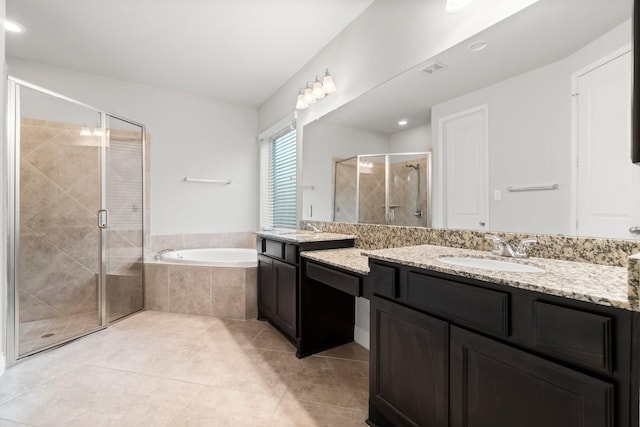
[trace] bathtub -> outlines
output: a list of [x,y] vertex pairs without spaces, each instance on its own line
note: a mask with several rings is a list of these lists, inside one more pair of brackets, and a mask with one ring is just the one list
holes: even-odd
[[156,258],[145,263],[145,309],[179,313],[203,315],[232,319],[251,319],[257,317],[257,251],[253,249],[227,248],[208,248],[202,249],[162,250]]
[[197,265],[205,265],[215,267],[234,267],[245,268],[257,266],[257,251],[254,249],[228,248],[207,248],[203,249],[191,249],[162,251],[159,256],[159,260],[164,262],[173,263]]

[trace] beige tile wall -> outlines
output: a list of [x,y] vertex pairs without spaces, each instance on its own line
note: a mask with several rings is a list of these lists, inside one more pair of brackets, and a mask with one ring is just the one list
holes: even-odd
[[202,315],[233,319],[251,319],[257,316],[257,268],[238,268],[164,264],[155,262],[150,262],[145,265],[145,307],[150,310]]

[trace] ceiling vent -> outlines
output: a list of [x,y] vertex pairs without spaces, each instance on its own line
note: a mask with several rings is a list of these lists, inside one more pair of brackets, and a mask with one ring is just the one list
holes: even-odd
[[447,66],[441,63],[436,61],[429,64],[422,69],[423,72],[429,75],[434,75],[448,68]]

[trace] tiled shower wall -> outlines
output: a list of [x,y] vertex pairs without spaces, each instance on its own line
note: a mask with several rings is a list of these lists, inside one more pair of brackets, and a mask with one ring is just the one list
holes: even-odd
[[[358,217],[356,210],[356,197],[359,202],[359,222],[369,224],[385,224],[385,163],[375,163],[369,168],[360,168],[360,190],[358,195],[357,186],[357,160],[353,159],[336,164],[335,178],[334,219],[339,222],[355,222]],[[389,223],[409,226],[427,226],[427,170],[426,158],[420,158],[415,160],[390,163],[389,203],[393,213],[393,220]],[[420,195],[418,200],[418,174],[415,169],[407,167],[408,164],[419,165]],[[413,215],[418,209],[424,213],[422,217]]]
[[[20,267],[18,272],[19,284],[20,323],[86,313],[97,313],[97,293],[99,266],[99,232],[96,226],[96,214],[100,207],[99,160],[99,147],[88,143],[88,137],[80,136],[81,126],[39,120],[21,119],[20,165]],[[129,312],[129,305],[142,306],[140,289],[131,286],[131,277],[140,277],[140,230],[110,230],[109,241],[111,249],[108,270],[107,290],[111,311]],[[129,166],[118,161],[118,168],[140,167],[139,161]]]
[[98,231],[96,227],[96,213],[99,208],[99,147],[83,146],[79,127],[60,123],[21,119],[20,181],[20,255],[19,284],[20,322],[50,318],[89,312],[97,312],[98,244]]

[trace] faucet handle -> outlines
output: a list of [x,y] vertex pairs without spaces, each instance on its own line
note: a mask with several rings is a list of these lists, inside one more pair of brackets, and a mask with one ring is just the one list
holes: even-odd
[[497,255],[502,255],[504,251],[505,245],[504,246],[505,241],[501,238],[498,236],[490,234],[488,234],[484,236],[486,239],[491,240],[493,244],[492,253],[492,254]]
[[527,252],[526,251],[526,247],[531,244],[537,243],[537,239],[533,238],[525,238],[521,240],[520,241],[516,250],[516,254],[518,257],[527,258],[528,256]]

